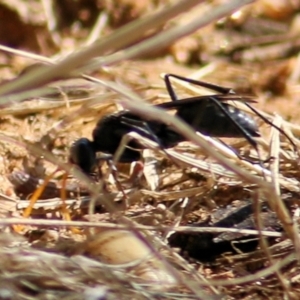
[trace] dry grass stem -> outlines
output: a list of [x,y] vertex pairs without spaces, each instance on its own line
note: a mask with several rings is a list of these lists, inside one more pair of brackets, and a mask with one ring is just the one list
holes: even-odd
[[[67,1],[0,1],[0,13],[5,34],[0,29],[0,70],[3,80],[0,86],[0,178],[0,216],[0,258],[2,265],[0,276],[0,299],[217,299],[298,299],[300,294],[299,192],[300,188],[299,156],[300,132],[298,105],[300,93],[298,81],[299,45],[297,26],[298,4],[247,0],[219,1],[137,1],[131,0],[107,1]],[[221,100],[248,114],[257,125],[260,136],[251,143],[249,138],[239,138],[206,136],[176,117],[176,109],[163,110],[156,105],[173,100],[167,91],[164,74],[174,74],[230,88],[236,92],[235,97]],[[162,149],[164,133],[154,141],[144,137],[146,126],[139,132],[125,120],[123,132],[119,127],[109,141],[93,132],[99,121],[120,110],[127,110],[145,122],[155,121],[164,128],[164,124],[184,138],[173,148]],[[115,139],[122,139],[118,149],[112,153],[114,166],[97,152],[94,174],[83,173],[73,163],[74,140],[83,137],[91,140],[92,152]],[[179,101],[212,93],[189,83],[171,79]],[[141,160],[134,165],[122,162],[122,154],[127,147],[141,147]],[[33,205],[31,199],[44,183],[45,188]],[[219,114],[206,117],[217,127]],[[32,207],[31,218],[22,217],[27,208]],[[48,173],[55,176],[47,183]],[[201,120],[189,120],[193,124]]]

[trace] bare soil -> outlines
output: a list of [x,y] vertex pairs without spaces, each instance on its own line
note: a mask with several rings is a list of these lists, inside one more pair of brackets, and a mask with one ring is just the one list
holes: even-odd
[[[156,167],[153,175],[151,165],[142,177],[137,177],[128,164],[117,164],[118,177],[129,198],[125,201],[106,164],[101,167],[106,187],[106,201],[97,199],[92,215],[89,211],[92,195],[83,191],[90,188],[85,181],[78,179],[78,171],[68,176],[67,185],[75,187],[66,197],[66,206],[61,202],[64,171],[60,170],[39,198],[28,218],[23,216],[30,198],[43,179],[67,162],[72,142],[81,137],[92,138],[92,131],[100,118],[119,109],[122,96],[97,83],[88,81],[79,76],[69,75],[38,87],[50,87],[44,95],[24,97],[20,102],[8,94],[0,112],[0,182],[1,212],[0,257],[0,299],[271,299],[299,299],[300,294],[298,253],[295,249],[295,243],[284,226],[282,236],[273,240],[269,248],[261,244],[251,253],[224,254],[211,262],[203,262],[168,246],[166,238],[168,232],[178,226],[185,226],[211,219],[211,214],[230,205],[237,207],[242,203],[258,200],[268,201],[261,187],[241,177],[231,175],[230,170],[190,141],[181,143],[172,150],[195,159],[192,164],[183,159],[172,159],[158,149],[143,154],[145,165],[148,159],[154,159]],[[232,88],[237,94],[254,96],[256,101],[253,106],[284,130],[298,148],[299,142],[300,93],[299,74],[300,64],[299,1],[266,1],[260,0],[206,26],[168,46],[144,54],[133,60],[125,60],[88,73],[95,78],[121,84],[149,103],[156,104],[170,100],[160,74],[172,73]],[[29,55],[36,54],[58,63],[75,51],[79,51],[93,42],[92,32],[102,39],[133,21],[144,18],[159,8],[167,8],[173,1],[138,1],[132,0],[112,1],[72,0],[54,1],[4,1],[0,3],[0,45],[10,48],[0,50],[1,87],[29,73],[40,60]],[[264,165],[280,177],[279,183],[273,183],[281,200],[291,199],[290,219],[298,223],[299,156],[285,136],[261,120],[258,116],[253,116],[258,123],[263,142],[259,143],[259,152],[262,159],[273,156],[280,166],[274,171],[272,161]],[[206,1],[187,14],[176,18],[151,31],[135,45],[173,26],[180,24],[197,15],[202,16],[227,1]],[[243,139],[225,138],[223,142],[251,161],[258,161],[257,151]],[[229,159],[241,168],[265,181],[261,174],[255,170],[256,163],[244,164],[236,157]],[[198,95],[198,90],[175,84],[177,93],[182,98]],[[138,229],[126,232],[121,229],[124,224]],[[275,211],[281,223],[283,213]],[[207,163],[202,169],[197,162]],[[12,49],[26,51],[15,54]],[[142,225],[152,226],[139,231]],[[70,214],[71,220],[66,216],[66,208]],[[221,167],[219,174],[214,167]],[[277,133],[279,145],[275,145]],[[144,259],[152,251],[151,258]]]

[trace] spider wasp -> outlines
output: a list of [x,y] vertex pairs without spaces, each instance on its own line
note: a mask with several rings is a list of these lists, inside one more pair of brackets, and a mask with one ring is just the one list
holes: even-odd
[[[197,131],[213,137],[227,137],[236,138],[245,137],[256,149],[257,145],[253,137],[261,137],[257,125],[252,117],[225,101],[230,101],[255,102],[250,96],[241,96],[234,93],[231,89],[200,81],[195,80],[172,74],[166,74],[164,77],[166,87],[172,101],[156,105],[156,107],[168,110],[176,110],[175,116],[180,118]],[[154,141],[163,149],[169,148],[173,147],[180,142],[185,141],[185,138],[163,122],[147,120],[127,110],[124,110],[119,112],[108,115],[98,121],[92,135],[94,140],[89,140],[86,138],[79,138],[72,146],[70,152],[70,161],[78,166],[86,173],[90,173],[97,162],[97,153],[100,152],[111,155],[115,153],[119,146],[124,135],[134,131],[142,136]],[[171,83],[171,77],[196,85],[216,91],[216,94],[203,96],[196,96],[179,100]],[[143,148],[138,141],[130,141],[128,145],[121,156],[119,161],[125,163],[136,161],[140,159],[140,150]]]

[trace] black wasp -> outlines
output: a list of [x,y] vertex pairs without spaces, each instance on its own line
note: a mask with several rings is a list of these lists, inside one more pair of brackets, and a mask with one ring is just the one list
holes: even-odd
[[[197,131],[213,137],[245,137],[256,149],[256,141],[252,138],[261,136],[255,121],[247,114],[232,105],[224,102],[231,100],[247,102],[254,102],[251,97],[236,95],[231,89],[187,78],[172,74],[165,74],[164,79],[167,89],[172,101],[160,104],[155,106],[163,109],[176,110],[175,115],[183,120]],[[156,142],[162,149],[173,147],[180,142],[185,141],[184,137],[177,133],[170,127],[162,122],[146,120],[130,111],[125,110],[117,113],[111,114],[99,120],[92,134],[93,140],[91,141],[86,138],[82,138],[76,141],[71,148],[70,155],[70,161],[79,166],[85,173],[90,173],[96,165],[97,159],[96,152],[102,152],[111,155],[115,153],[119,146],[123,136],[133,131],[147,138]],[[171,83],[170,78],[171,77],[213,90],[217,92],[217,94],[206,96],[199,96],[178,100],[177,96]],[[124,151],[119,161],[124,163],[128,162],[132,162],[140,159],[140,151],[143,147],[136,141],[131,141],[128,146]]]

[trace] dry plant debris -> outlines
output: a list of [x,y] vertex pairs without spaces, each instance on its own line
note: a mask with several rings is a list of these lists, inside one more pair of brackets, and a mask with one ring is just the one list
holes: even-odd
[[[46,0],[38,1],[2,0],[0,4],[0,68],[2,82],[0,86],[0,161],[1,232],[0,237],[0,299],[280,299],[300,299],[299,239],[298,233],[300,180],[299,165],[299,51],[299,1],[278,0],[242,1],[136,1],[132,0],[110,1],[62,1]],[[257,139],[260,156],[244,139],[217,139],[195,134],[174,118],[145,105],[171,101],[161,78],[162,73],[172,73],[233,88],[238,94],[254,96],[257,101],[253,106],[263,115],[283,130],[288,137],[264,122],[242,104],[239,108],[254,116],[263,137]],[[186,141],[164,152],[151,141],[138,137],[148,150],[143,153],[144,175],[140,176],[140,165],[117,164],[118,177],[126,195],[125,200],[111,175],[109,166],[104,163],[101,167],[103,175],[96,183],[68,164],[69,149],[73,141],[81,137],[90,137],[98,119],[123,107],[134,112],[167,121],[188,137]],[[30,196],[54,170],[61,169],[47,186],[35,204],[30,218],[22,218],[23,211],[29,204]],[[204,259],[207,240],[215,247],[228,240],[231,252],[219,253],[208,261]],[[188,84],[174,82],[181,99],[208,93]],[[73,220],[63,220],[61,192],[64,187],[61,179],[66,170],[69,175],[65,188],[65,204]],[[228,226],[225,217],[240,209],[252,217]],[[241,251],[236,243],[237,236],[256,240],[251,250]],[[267,161],[259,165],[259,158]],[[242,161],[235,153],[247,159]]]

